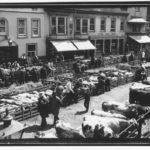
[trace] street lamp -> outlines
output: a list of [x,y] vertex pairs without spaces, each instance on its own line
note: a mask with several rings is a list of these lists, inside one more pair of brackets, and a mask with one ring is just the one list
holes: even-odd
[[13,41],[10,39],[8,39],[8,42],[9,46],[12,46]]

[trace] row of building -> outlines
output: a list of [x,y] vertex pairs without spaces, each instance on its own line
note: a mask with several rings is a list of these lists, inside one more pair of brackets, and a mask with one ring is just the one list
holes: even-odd
[[129,51],[133,51],[137,52],[142,49],[149,49],[150,38],[146,30],[149,25],[147,20],[148,16],[148,7],[119,7],[117,8],[85,8],[81,9],[73,8],[66,9],[48,8],[0,8],[0,58],[1,62],[15,59],[22,56],[24,53],[27,57],[31,57],[35,55],[42,57],[53,58],[57,55],[62,54],[66,59],[70,59],[76,55],[84,55],[87,57],[94,53],[97,57],[102,54],[106,56],[111,55],[123,54]]

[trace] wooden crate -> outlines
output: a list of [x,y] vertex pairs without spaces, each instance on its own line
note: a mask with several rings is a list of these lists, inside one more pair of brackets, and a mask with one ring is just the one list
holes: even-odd
[[111,88],[119,86],[118,85],[118,80],[116,81],[112,81],[111,79],[110,84]]
[[127,83],[133,82],[134,78],[134,76],[128,76],[127,79]]

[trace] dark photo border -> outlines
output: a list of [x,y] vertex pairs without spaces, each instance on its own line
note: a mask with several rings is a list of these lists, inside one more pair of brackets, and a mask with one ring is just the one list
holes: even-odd
[[[13,140],[0,140],[0,146],[150,146],[150,139],[102,139],[99,141],[100,140],[86,139],[20,139],[22,140],[15,139],[17,140],[11,139]],[[57,9],[64,8],[68,9],[71,8],[95,8],[93,7],[99,8],[103,7],[103,8],[128,7],[145,6],[150,7],[150,2],[148,1],[136,1],[118,2],[120,1],[115,2],[109,1],[111,2],[105,1],[107,2],[88,2],[44,2],[40,1],[42,2],[23,2],[17,3],[19,2],[14,3],[8,2],[10,3],[6,3],[4,2],[0,3],[0,8],[38,8],[36,7],[48,9],[49,8],[53,8]]]

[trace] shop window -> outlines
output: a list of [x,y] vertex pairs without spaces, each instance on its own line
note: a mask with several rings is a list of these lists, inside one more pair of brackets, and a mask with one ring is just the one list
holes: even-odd
[[87,19],[83,19],[82,22],[82,33],[87,33],[88,31],[88,20]]
[[123,54],[123,39],[119,39],[119,54]]
[[32,11],[37,11],[39,9],[37,8],[32,8]]
[[94,18],[90,18],[90,31],[93,32],[95,31],[95,19]]
[[106,30],[106,19],[104,18],[101,19],[101,25],[100,23],[101,27],[101,31],[105,32]]
[[115,40],[112,40],[111,47],[111,53],[113,54],[117,54],[117,40],[113,39]]
[[76,21],[76,29],[75,27],[76,31],[75,30],[76,34],[87,34],[88,32],[88,19],[84,18],[77,18]]
[[51,33],[52,35],[57,34],[66,34],[66,17],[64,17],[54,16],[56,17],[52,17],[51,20],[51,25],[52,25],[51,29]]
[[25,19],[18,19],[18,24],[17,22],[18,28],[18,37],[26,37],[27,35],[27,20]]
[[110,40],[105,40],[105,44],[104,51],[105,49],[104,54],[107,55],[105,56],[110,55]]
[[113,18],[111,20],[111,32],[115,32],[116,30],[116,20],[117,19]]
[[126,7],[121,7],[121,9],[120,7],[121,11],[127,11],[129,9]]
[[140,7],[135,7],[135,11],[138,12],[140,12]]
[[40,35],[40,19],[32,19],[31,25],[32,31],[32,37],[39,37]]
[[81,29],[81,23],[80,19],[76,19],[76,33],[80,33]]
[[133,28],[133,32],[135,33],[139,33],[141,30],[141,26],[139,24],[135,24],[131,27]]
[[7,33],[7,29],[8,31],[7,26],[7,20],[3,18],[1,19],[0,20],[0,35],[6,35]]
[[37,52],[37,44],[27,44],[27,56],[30,57],[36,56]]
[[101,53],[103,53],[103,40],[98,40],[96,41],[96,45],[97,51],[99,51]]

